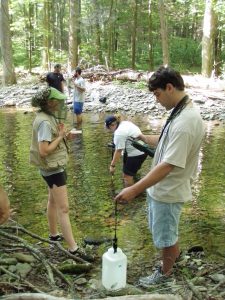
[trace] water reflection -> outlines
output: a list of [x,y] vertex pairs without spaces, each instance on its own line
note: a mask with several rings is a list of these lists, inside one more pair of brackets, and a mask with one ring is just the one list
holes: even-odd
[[[70,161],[68,167],[68,188],[71,211],[71,221],[76,238],[81,242],[86,235],[97,239],[101,236],[114,238],[114,203],[111,199],[115,189],[119,191],[122,187],[121,172],[117,167],[113,184],[108,169],[111,159],[111,151],[107,144],[111,139],[111,134],[104,129],[104,114],[86,114],[84,118],[83,134],[71,143]],[[225,251],[225,237],[224,233],[225,213],[224,197],[225,193],[225,161],[224,156],[225,138],[225,125],[216,126],[212,123],[207,123],[207,134],[202,148],[201,159],[199,166],[201,171],[194,185],[194,197],[193,202],[186,205],[181,219],[180,234],[180,241],[183,248],[195,245],[201,245],[205,248],[208,255],[215,255],[215,249],[221,253]],[[29,151],[31,136],[31,129],[33,118],[33,113],[26,114],[12,110],[1,110],[0,115],[1,136],[0,143],[0,158],[2,163],[0,164],[1,182],[8,191],[12,205],[18,212],[16,217],[17,221],[33,232],[46,237],[48,236],[48,230],[46,214],[47,189],[36,168],[29,165]],[[148,265],[155,252],[147,226],[145,196],[144,194],[130,204],[119,207],[118,222],[118,243],[127,255],[129,263],[132,267],[133,273],[141,261],[144,268]],[[137,116],[132,119],[143,131],[159,133],[160,129],[160,123],[146,117],[142,118]],[[148,172],[151,164],[151,159],[147,158],[138,176],[142,176]],[[69,116],[68,127],[72,124],[72,116]],[[104,252],[107,246],[103,246],[100,251]]]

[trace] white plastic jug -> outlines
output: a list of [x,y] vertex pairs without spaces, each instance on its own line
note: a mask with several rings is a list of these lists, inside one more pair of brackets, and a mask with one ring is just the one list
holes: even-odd
[[126,285],[127,262],[127,258],[120,248],[117,248],[117,252],[115,254],[112,246],[108,251],[103,254],[102,259],[102,283],[103,285],[107,290],[114,291],[124,288]]

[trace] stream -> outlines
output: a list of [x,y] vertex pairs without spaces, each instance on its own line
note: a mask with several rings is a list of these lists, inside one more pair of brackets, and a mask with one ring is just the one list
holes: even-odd
[[[115,220],[114,213],[114,204],[112,200],[114,193],[122,189],[121,166],[116,168],[116,172],[113,179],[108,170],[111,159],[111,149],[107,145],[111,140],[111,135],[104,126],[105,113],[84,113],[83,133],[70,143],[71,150],[70,159],[67,169],[68,179],[68,189],[70,205],[70,216],[74,234],[79,244],[83,244],[84,238],[91,238],[96,239],[105,238],[110,239],[114,237]],[[203,247],[209,260],[220,261],[220,256],[225,254],[225,237],[224,233],[225,219],[225,124],[212,121],[206,121],[206,136],[202,146],[199,164],[199,173],[197,179],[193,184],[193,201],[185,204],[180,224],[180,242],[181,248],[186,249],[198,245]],[[12,206],[17,212],[13,219],[23,225],[26,229],[46,238],[48,237],[48,227],[46,215],[47,188],[37,169],[29,164],[29,151],[34,113],[30,112],[25,113],[14,109],[0,109],[0,162],[0,182],[8,193]],[[128,257],[128,280],[138,278],[146,268],[150,269],[157,256],[157,252],[153,245],[147,224],[145,194],[142,194],[128,205],[119,205],[117,231],[118,245]],[[145,115],[129,117],[136,124],[146,133],[159,133],[161,125],[161,120],[155,120]],[[151,164],[151,158],[147,158],[138,174],[139,179],[148,172]],[[110,247],[110,243],[105,243],[97,248],[99,258]],[[101,260],[94,269],[93,276],[99,277],[101,270]],[[67,123],[68,128],[72,129],[72,116],[69,111]]]

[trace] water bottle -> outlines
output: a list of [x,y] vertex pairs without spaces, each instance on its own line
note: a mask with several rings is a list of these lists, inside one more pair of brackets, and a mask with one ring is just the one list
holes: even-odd
[[114,250],[112,246],[108,251],[103,254],[102,259],[102,283],[105,288],[110,291],[115,291],[124,288],[126,285],[127,262],[127,258],[120,248],[117,248],[117,252],[114,253]]

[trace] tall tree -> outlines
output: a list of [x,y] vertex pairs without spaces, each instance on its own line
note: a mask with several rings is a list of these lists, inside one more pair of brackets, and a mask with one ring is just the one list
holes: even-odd
[[217,26],[215,41],[215,61],[214,65],[215,75],[217,77],[221,75],[222,61],[221,57],[222,53],[222,42],[221,31]]
[[134,0],[133,5],[133,22],[132,39],[132,69],[135,69],[136,59],[136,47],[137,31],[137,22],[138,6],[138,0]]
[[149,71],[153,69],[154,65],[153,56],[153,50],[152,27],[152,19],[151,8],[152,0],[148,0],[148,26],[149,24],[148,33],[148,53],[149,67]]
[[205,0],[205,10],[203,23],[203,27],[202,48],[202,75],[206,77],[210,77],[212,73],[213,67],[214,58],[215,50],[214,52],[215,41],[216,25],[215,23],[216,17],[214,9],[214,5],[215,1],[213,0]]
[[79,48],[80,36],[79,38],[80,32],[80,20],[81,16],[80,14],[81,0],[70,0],[69,9],[69,15],[70,13],[69,22],[69,69],[72,70],[76,68],[78,64],[78,56]]
[[1,0],[0,5],[0,35],[1,47],[3,66],[3,85],[14,84],[16,83],[16,78],[14,70],[13,58],[12,51],[12,46],[10,28],[9,13],[8,0]]
[[107,55],[108,63],[109,66],[112,66],[112,61],[113,45],[113,30],[115,19],[113,16],[113,12],[114,0],[111,0],[110,5],[109,18],[108,23],[109,21],[108,39],[108,51]]
[[26,26],[27,40],[27,47],[28,59],[29,65],[28,63],[29,68],[29,72],[31,73],[32,67],[32,59],[33,41],[33,31],[34,33],[33,26],[34,9],[34,5],[33,3],[29,1],[28,5],[27,18],[26,17],[27,22]]
[[49,24],[50,26],[49,10],[49,2],[48,0],[44,0],[43,13],[43,30],[44,34],[43,37],[43,41],[42,60],[42,66],[44,69],[45,70],[50,70],[50,32]]
[[100,9],[100,5],[98,0],[93,0],[94,10],[95,24],[96,40],[95,45],[96,43],[96,50],[97,62],[101,64],[103,63],[102,49],[101,44],[101,36],[100,19],[100,13],[99,15]]
[[165,10],[164,0],[158,0],[158,5],[160,21],[161,31],[162,50],[163,54],[163,65],[168,65],[169,63],[169,54],[168,37],[167,26]]

